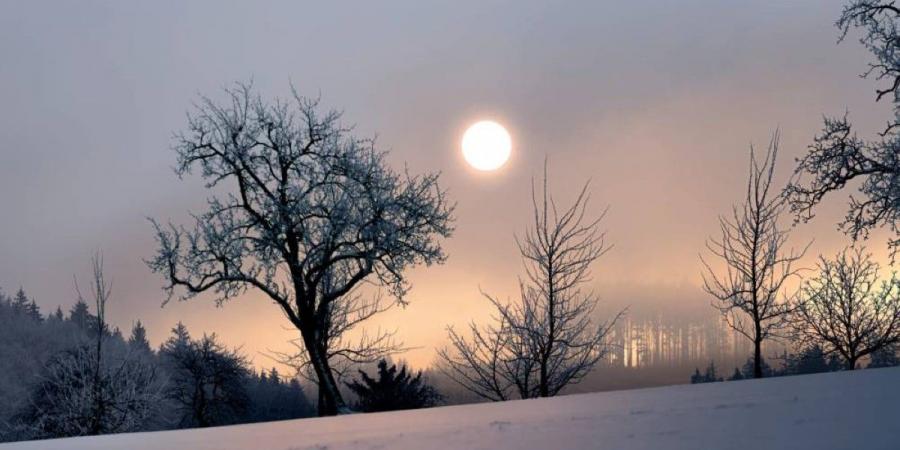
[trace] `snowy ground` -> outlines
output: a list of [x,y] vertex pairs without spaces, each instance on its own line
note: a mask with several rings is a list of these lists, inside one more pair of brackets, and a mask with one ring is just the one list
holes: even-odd
[[574,449],[587,448],[620,449],[900,449],[900,367],[762,380],[692,385],[567,396],[550,399],[446,407],[424,410],[300,420],[197,430],[158,432],[31,442],[0,445],[0,449],[270,449],[282,450],[317,449]]

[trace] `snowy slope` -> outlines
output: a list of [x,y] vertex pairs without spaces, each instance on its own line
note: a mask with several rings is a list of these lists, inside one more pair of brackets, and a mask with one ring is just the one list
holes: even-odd
[[275,449],[279,450],[320,449],[570,449],[585,448],[624,449],[900,449],[900,368],[780,378],[576,395],[547,399],[446,407],[424,410],[289,421],[195,430],[127,434],[0,445],[0,449]]

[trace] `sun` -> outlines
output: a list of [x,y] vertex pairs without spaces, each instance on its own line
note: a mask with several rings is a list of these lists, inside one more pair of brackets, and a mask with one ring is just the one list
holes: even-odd
[[463,135],[462,144],[462,152],[465,159],[473,168],[482,171],[493,171],[504,165],[511,153],[511,136],[503,126],[493,121],[479,121],[469,127]]

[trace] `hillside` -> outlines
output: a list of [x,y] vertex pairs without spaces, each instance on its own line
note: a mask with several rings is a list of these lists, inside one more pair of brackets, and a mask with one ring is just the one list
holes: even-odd
[[0,449],[92,449],[291,449],[466,449],[567,449],[590,448],[625,449],[898,449],[900,434],[900,367],[780,378],[575,395],[547,399],[446,407],[424,410],[300,420],[218,428],[68,439],[0,445]]

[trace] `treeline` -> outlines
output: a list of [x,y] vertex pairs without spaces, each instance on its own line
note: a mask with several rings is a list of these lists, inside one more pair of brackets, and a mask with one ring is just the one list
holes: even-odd
[[[764,358],[761,362],[763,377],[774,377],[811,374],[847,370],[847,364],[838,353],[829,353],[819,345],[813,345],[794,353],[784,350],[782,354],[772,358],[780,364],[773,368]],[[726,377],[717,368],[712,360],[703,372],[697,367],[689,379],[692,384],[727,381],[735,381],[754,378],[754,364],[752,356],[741,368],[735,367],[731,375]],[[900,348],[894,344],[882,348],[871,354],[865,368],[879,368],[900,366]]]
[[[12,297],[0,292],[0,442],[7,441],[216,426],[300,418],[316,415],[317,409],[309,400],[297,375],[285,377],[274,368],[257,372],[238,349],[225,347],[213,333],[194,337],[183,323],[177,323],[166,340],[156,350],[150,345],[142,321],[135,322],[126,338],[120,329],[105,323],[105,308],[111,294],[102,273],[102,260],[95,258],[91,306],[80,296],[68,313],[59,308],[46,316],[22,288]],[[430,407],[443,402],[444,398],[426,379],[421,372],[413,373],[404,364],[396,365],[381,358],[372,377],[363,370],[356,370],[358,378],[347,377],[342,387],[353,399],[354,411],[373,412]]]
[[182,323],[178,323],[167,340],[157,350],[150,346],[143,323],[136,321],[127,337],[118,329],[105,324],[101,314],[92,313],[88,303],[80,298],[67,313],[60,308],[46,315],[21,288],[15,295],[9,296],[0,291],[0,441],[211,426],[299,418],[316,414],[298,379],[284,377],[275,369],[257,372],[246,357],[220,343],[215,334],[193,337]]

